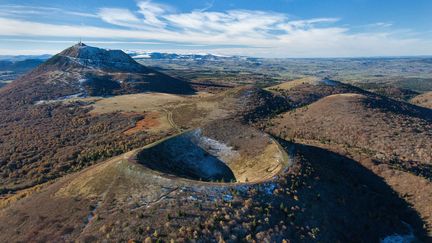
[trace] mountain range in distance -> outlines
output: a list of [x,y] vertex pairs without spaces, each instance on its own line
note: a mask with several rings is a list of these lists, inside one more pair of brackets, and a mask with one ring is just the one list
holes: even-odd
[[[135,59],[121,50],[107,50],[78,43],[53,56],[0,90],[0,241],[72,241],[83,242],[106,241],[152,242],[173,240],[211,242],[218,238],[228,242],[283,242],[287,239],[297,242],[311,242],[390,241],[394,239],[428,241],[432,235],[432,212],[429,207],[432,196],[431,171],[432,111],[423,104],[431,97],[425,92],[410,104],[410,97],[421,92],[399,92],[399,88],[387,93],[373,85],[369,90],[325,76],[309,76],[285,80],[287,70],[272,59],[260,67],[238,61],[240,69],[228,58],[220,62],[180,59]],[[350,60],[353,67],[400,66],[400,60],[362,60]],[[314,65],[321,69],[322,60],[289,60],[300,65]],[[428,90],[427,82],[420,77],[411,82],[423,90]],[[141,60],[166,60],[154,66],[146,65]],[[164,64],[174,62],[184,65],[179,69],[171,69]],[[429,64],[408,59],[412,66]],[[338,66],[340,60],[324,60]],[[204,79],[214,75],[212,82]],[[256,75],[266,69],[262,76]]]
[[[131,51],[133,50],[125,50],[123,51],[132,57],[132,58],[137,59],[184,59],[207,60],[215,60],[232,58],[233,59],[254,59],[253,57],[237,56],[231,56],[223,55],[208,53],[192,53],[188,54],[172,53],[157,52],[137,50]],[[0,55],[0,61],[18,62],[30,59],[42,60],[46,60],[53,56],[49,54],[42,55],[16,55],[18,56],[10,55]]]

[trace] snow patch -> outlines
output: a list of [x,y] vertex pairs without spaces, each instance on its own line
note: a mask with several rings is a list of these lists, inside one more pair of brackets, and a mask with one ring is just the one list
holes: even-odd
[[233,200],[235,198],[230,194],[225,194],[224,196],[223,194],[223,199],[225,202],[229,202]]
[[151,58],[158,59],[184,59],[201,60],[206,59],[211,60],[217,58],[232,58],[233,56],[224,55],[215,53],[207,53],[199,52],[195,53],[191,52],[177,53],[152,52],[140,50],[125,50],[123,51],[132,57],[132,58],[137,59],[147,59]]
[[408,228],[409,232],[408,234],[403,235],[399,234],[395,234],[388,236],[381,240],[379,241],[382,243],[410,243],[415,241],[416,239],[413,233],[413,231],[412,227],[408,224],[402,221],[403,224]]
[[146,59],[151,58],[151,55],[149,54],[141,54],[133,56],[133,58],[138,59]]
[[65,100],[77,98],[81,98],[85,96],[85,94],[81,92],[79,93],[70,95],[61,97],[58,99],[57,100],[63,101]]
[[191,201],[197,201],[198,199],[196,196],[192,195],[190,195],[187,199]]
[[193,132],[194,139],[198,141],[197,144],[201,147],[206,148],[207,151],[212,155],[220,158],[224,161],[231,161],[239,157],[240,156],[239,152],[236,151],[231,147],[225,144],[211,138],[202,135],[202,129],[198,129]]
[[262,191],[268,195],[272,195],[277,186],[277,183],[271,183],[264,185],[262,189],[264,190]]
[[327,79],[323,79],[322,81],[321,79],[321,82],[329,86],[336,86],[338,83],[332,80]]
[[250,185],[240,185],[235,187],[237,191],[241,192],[241,193],[245,194],[250,190],[252,186]]
[[73,47],[65,52],[61,53],[60,55],[66,58],[79,65],[89,69],[94,70],[106,68],[110,68],[122,69],[132,71],[137,71],[142,70],[142,66],[134,61],[129,55],[120,50],[110,50],[87,46],[83,44],[78,44]]
[[412,235],[393,235],[385,237],[384,239],[379,242],[383,243],[409,243],[414,241],[415,237],[411,234]]
[[86,97],[85,93],[81,92],[80,93],[69,95],[57,98],[58,99],[48,100],[42,100],[35,102],[35,105],[49,104],[53,103],[60,102],[72,99],[81,98],[82,98]]
[[78,89],[81,91],[78,93],[60,97],[55,99],[49,100],[41,100],[34,103],[36,105],[50,104],[53,103],[65,101],[72,99],[80,98],[84,98],[88,96],[86,91],[83,86],[84,83],[87,82],[87,79],[79,79],[78,82]]

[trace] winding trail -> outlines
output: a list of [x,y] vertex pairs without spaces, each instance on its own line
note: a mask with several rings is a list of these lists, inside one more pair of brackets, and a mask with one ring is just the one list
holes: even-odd
[[157,199],[147,202],[143,203],[145,204],[141,206],[133,209],[130,211],[135,211],[140,209],[144,207],[148,208],[158,203],[177,191],[178,191],[179,187],[176,187],[172,189],[165,193],[164,193],[157,198]]
[[172,112],[166,109],[163,109],[163,110],[167,115],[167,119],[170,125],[179,132],[180,132],[184,131],[175,123],[173,119],[173,115]]
[[87,216],[87,217],[84,221],[85,223],[83,229],[82,229],[80,234],[82,234],[86,232],[89,227],[92,223],[94,219],[94,217],[98,214],[96,213],[99,207],[106,203],[108,194],[111,190],[111,189],[115,184],[115,182],[117,181],[113,180],[112,181],[102,195],[101,199],[97,202],[97,204],[91,211]]

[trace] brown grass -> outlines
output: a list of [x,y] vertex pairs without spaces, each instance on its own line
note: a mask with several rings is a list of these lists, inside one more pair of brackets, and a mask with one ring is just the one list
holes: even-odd
[[10,205],[11,204],[16,202],[33,194],[33,193],[40,192],[42,188],[49,184],[50,184],[54,181],[51,181],[49,182],[31,187],[23,190],[21,190],[16,193],[11,195],[7,195],[0,197],[0,209],[4,208]]
[[[170,94],[156,93],[145,93],[143,94],[137,94],[116,96],[108,98],[99,99],[95,101],[91,106],[93,107],[92,113],[101,114],[114,112],[118,111],[125,112],[133,112],[142,113],[146,111],[152,111],[160,109],[160,108],[168,105],[181,103],[186,101],[190,98],[183,96],[174,95]],[[93,100],[95,98],[89,98]]]
[[310,84],[314,85],[318,83],[321,79],[322,78],[314,77],[305,77],[303,78],[302,78],[286,82],[276,85],[267,88],[265,89],[270,91],[275,90],[289,90],[299,85],[306,84]]
[[423,107],[432,109],[432,92],[428,92],[423,94],[422,94],[415,97],[411,100],[411,103],[418,105]]
[[339,94],[326,97],[306,107],[285,113],[272,120],[270,130],[275,134],[284,138],[306,139],[337,143],[370,151],[376,158],[389,160],[396,159],[407,161],[430,164],[432,163],[432,132],[432,124],[427,118],[427,111],[408,104],[387,99],[356,94]]
[[140,132],[144,132],[157,133],[163,131],[168,131],[173,128],[170,124],[167,119],[167,114],[164,112],[152,111],[154,112],[148,112],[144,114],[144,119],[140,120],[136,122],[135,126],[129,129],[124,132],[125,135],[132,135]]

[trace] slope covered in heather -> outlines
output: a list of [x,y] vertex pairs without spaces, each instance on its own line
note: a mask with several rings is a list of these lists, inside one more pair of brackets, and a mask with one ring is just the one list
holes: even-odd
[[432,132],[432,114],[430,110],[422,108],[406,103],[393,100],[383,97],[372,95],[367,96],[359,94],[348,93],[328,96],[306,107],[285,113],[272,121],[274,131],[284,137],[309,139],[327,141],[368,150],[378,158],[384,158],[388,160],[396,159],[420,163],[432,163]]

